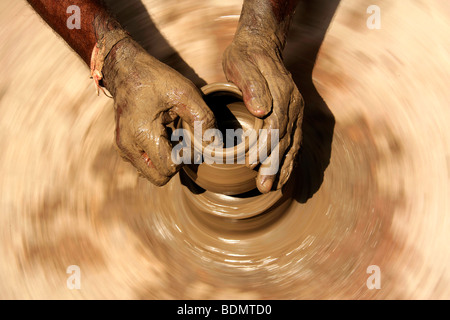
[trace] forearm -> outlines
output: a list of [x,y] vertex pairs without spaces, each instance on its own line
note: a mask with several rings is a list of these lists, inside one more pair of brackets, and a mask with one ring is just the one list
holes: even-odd
[[[97,17],[97,24],[104,28],[117,28],[118,24],[114,23],[112,27],[110,22],[108,27],[106,22],[111,18],[104,5],[102,0],[27,0],[28,2],[50,27],[58,33],[88,65],[90,65],[91,55],[97,41],[96,31],[94,27],[94,21]],[[76,4],[80,9],[80,20],[81,22],[80,29],[69,29],[67,25],[67,19],[71,16],[67,11],[68,7]]]
[[237,35],[260,36],[267,37],[273,41],[280,49],[283,49],[286,41],[287,34],[294,12],[299,0],[244,0],[243,6],[237,32]]

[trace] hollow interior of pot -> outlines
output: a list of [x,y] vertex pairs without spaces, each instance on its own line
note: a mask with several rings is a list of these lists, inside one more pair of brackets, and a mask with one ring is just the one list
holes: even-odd
[[246,108],[239,90],[235,85],[223,83],[214,83],[202,88],[205,101],[214,114],[217,123],[214,139],[206,132],[201,132],[200,128],[192,128],[183,122],[182,126],[187,132],[189,141],[197,153],[202,155],[201,164],[191,164],[184,167],[184,171],[200,187],[211,192],[230,195],[236,195],[251,191],[256,188],[256,171],[246,167],[246,159],[251,148],[257,147],[258,133],[262,126],[262,120],[253,116]]
[[217,119],[217,128],[220,132],[223,138],[223,148],[228,149],[232,149],[246,142],[244,132],[254,129],[254,118],[247,110],[241,98],[234,94],[225,92],[216,92],[209,95],[205,96],[205,100]]
[[216,83],[203,87],[204,96],[204,100],[214,114],[216,120],[217,130],[214,131],[214,137],[211,137],[212,133],[201,133],[183,122],[183,128],[187,130],[194,148],[197,152],[201,152],[205,161],[209,164],[215,166],[244,164],[246,155],[251,147],[256,147],[259,131],[262,127],[262,120],[252,115],[246,108],[239,90],[236,86],[229,84]]

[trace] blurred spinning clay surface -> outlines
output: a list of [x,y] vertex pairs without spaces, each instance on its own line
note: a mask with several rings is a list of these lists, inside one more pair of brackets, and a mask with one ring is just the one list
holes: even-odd
[[[305,99],[304,139],[297,169],[289,184],[293,199],[275,215],[263,215],[234,228],[233,221],[210,217],[193,210],[186,198],[186,186],[177,174],[165,187],[158,188],[138,176],[135,169],[119,157],[114,145],[114,113],[112,99],[97,96],[87,67],[24,1],[2,1],[0,5],[0,107],[2,114],[0,121],[0,299],[7,299],[150,299],[450,299],[450,293],[450,203],[450,92],[448,88],[450,81],[450,2],[442,0],[375,1],[380,9],[381,29],[370,29],[368,8],[374,2],[363,0],[329,0],[299,5],[283,57]],[[225,80],[221,67],[222,52],[232,40],[242,1],[109,0],[109,6],[126,29],[154,56],[178,70],[198,86]],[[68,289],[68,267],[75,265],[81,272],[80,289]],[[374,269],[369,266],[378,266],[380,288],[369,289]]]

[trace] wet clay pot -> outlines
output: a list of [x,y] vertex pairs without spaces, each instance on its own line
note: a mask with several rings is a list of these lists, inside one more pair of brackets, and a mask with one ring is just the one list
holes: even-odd
[[[203,162],[199,164],[189,164],[184,166],[181,176],[184,185],[189,187],[184,189],[185,199],[190,209],[196,211],[215,215],[223,218],[246,219],[266,213],[276,208],[276,212],[281,211],[286,207],[280,205],[290,198],[280,190],[264,194],[259,193],[256,187],[256,181],[257,171],[249,168],[244,163],[248,161],[249,153],[254,152],[258,145],[257,133],[262,127],[263,121],[249,113],[242,100],[242,95],[240,91],[233,83],[213,83],[202,87],[205,101],[215,114],[218,128],[223,134],[223,147],[215,148],[213,152],[208,152],[209,141],[201,141],[200,136],[194,136],[193,128],[184,123],[180,125],[186,132],[194,150],[199,154],[203,154]],[[227,130],[237,130],[233,132],[249,132],[252,128],[254,134],[242,135],[237,135],[232,144],[226,144],[227,136]],[[245,228],[249,227],[240,225],[239,228]]]
[[[206,139],[201,139],[201,135],[194,136],[193,128],[184,123],[181,124],[189,136],[192,146],[197,155],[203,155],[203,162],[199,164],[192,164],[184,166],[184,171],[200,187],[211,192],[229,195],[243,194],[256,188],[256,179],[257,171],[248,168],[244,163],[252,149],[257,148],[257,134],[262,127],[263,121],[249,113],[242,100],[242,95],[240,91],[233,83],[213,83],[202,87],[204,98],[216,117],[218,129],[222,132],[223,142],[212,150],[207,147],[212,144]],[[230,129],[237,134],[231,143],[226,143],[229,137]],[[243,133],[248,132],[253,129],[253,134],[246,138]]]

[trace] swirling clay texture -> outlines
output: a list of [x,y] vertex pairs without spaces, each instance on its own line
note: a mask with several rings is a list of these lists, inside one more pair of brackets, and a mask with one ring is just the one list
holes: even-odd
[[[369,0],[328,0],[299,5],[284,54],[285,62],[305,99],[304,136],[298,167],[283,193],[284,199],[267,208],[266,212],[248,219],[231,218],[203,212],[192,192],[179,174],[161,189],[138,176],[135,169],[121,160],[114,146],[113,100],[97,96],[87,68],[23,1],[0,2],[0,110],[1,145],[0,168],[0,298],[127,299],[450,299],[449,205],[450,193],[450,114],[450,60],[450,2],[435,0],[376,1],[381,10],[381,30],[367,28]],[[221,54],[233,37],[242,3],[238,1],[167,0],[163,1],[108,0],[111,9],[135,38],[154,56],[178,70],[200,87],[208,83],[225,81],[221,67]],[[66,285],[69,265],[79,265],[81,272],[81,290],[69,290]],[[367,267],[377,265],[381,272],[381,289],[367,289]]]

